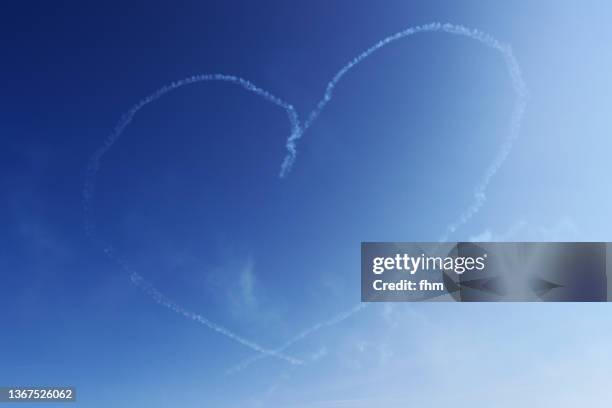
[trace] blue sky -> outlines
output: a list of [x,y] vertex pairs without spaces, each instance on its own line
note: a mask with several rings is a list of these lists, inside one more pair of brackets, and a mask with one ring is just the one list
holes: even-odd
[[[161,306],[131,283],[128,275],[87,238],[83,226],[82,194],[88,160],[131,106],[164,84],[200,73],[224,73],[243,77],[292,104],[303,120],[315,106],[333,75],[356,55],[386,36],[414,25],[440,20],[477,28],[512,46],[531,94],[519,140],[488,188],[486,204],[450,240],[610,240],[608,213],[612,199],[606,182],[611,144],[608,120],[612,105],[611,7],[604,2],[518,2],[484,5],[479,2],[334,2],[257,4],[225,1],[182,3],[13,5],[0,17],[3,89],[0,97],[2,137],[0,283],[0,385],[76,385],[82,407],[277,407],[460,406],[610,406],[604,391],[610,374],[610,329],[607,304],[395,304],[373,305],[292,345],[285,353],[306,363],[299,367],[269,356],[233,373],[226,372],[256,355],[251,349]],[[276,348],[302,331],[354,307],[359,301],[359,242],[364,241],[433,241],[473,201],[472,191],[508,133],[515,97],[503,58],[475,41],[439,33],[425,33],[394,43],[356,67],[337,86],[334,99],[300,141],[298,158],[288,178],[277,178],[290,128],[284,111],[228,83],[200,83],[181,88],[144,107],[102,161],[94,202],[99,235],[137,272],[175,302],[266,348]]]

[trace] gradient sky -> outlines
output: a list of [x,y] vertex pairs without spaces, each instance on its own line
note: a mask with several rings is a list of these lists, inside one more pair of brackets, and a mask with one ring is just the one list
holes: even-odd
[[[0,136],[6,147],[0,151],[0,278],[0,385],[76,385],[80,407],[422,407],[609,406],[612,324],[608,304],[378,304],[305,338],[285,352],[308,363],[298,368],[276,358],[265,358],[234,374],[227,371],[256,353],[161,306],[133,285],[122,269],[106,257],[84,234],[81,200],[87,162],[131,105],[166,83],[200,73],[224,73],[242,76],[294,105],[303,119],[320,99],[328,81],[348,61],[383,37],[414,25],[440,20],[480,29],[512,46],[531,94],[520,138],[488,190],[486,206],[450,240],[610,240],[612,197],[607,181],[612,143],[608,121],[612,110],[612,7],[604,1],[517,1],[487,5],[477,1],[342,2],[255,2],[112,3],[12,4],[0,12],[1,48]],[[177,90],[143,109],[102,162],[95,202],[99,233],[136,270],[172,300],[268,348],[277,347],[301,331],[353,307],[359,302],[359,242],[364,241],[434,241],[471,202],[473,189],[508,132],[515,95],[501,56],[476,42],[439,33],[425,33],[394,43],[356,68],[339,84],[332,102],[300,142],[298,159],[288,179],[277,178],[290,128],[283,111],[234,86],[221,83],[201,83]]]

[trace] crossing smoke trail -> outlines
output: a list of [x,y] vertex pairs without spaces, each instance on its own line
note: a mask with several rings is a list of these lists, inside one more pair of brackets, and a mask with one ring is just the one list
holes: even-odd
[[[464,212],[455,220],[448,225],[439,240],[440,243],[446,242],[450,235],[477,213],[484,204],[486,199],[485,192],[492,179],[503,164],[510,152],[515,141],[519,135],[523,117],[527,106],[528,92],[527,87],[522,77],[520,66],[513,54],[510,46],[501,43],[490,35],[482,31],[448,23],[444,24],[436,22],[428,24],[412,27],[389,36],[380,41],[360,54],[339,70],[327,85],[323,98],[318,102],[317,106],[308,116],[300,132],[292,132],[287,141],[288,152],[281,165],[280,177],[286,177],[295,161],[297,152],[297,143],[306,131],[319,116],[326,106],[332,99],[335,87],[350,70],[376,52],[393,42],[419,33],[430,32],[442,32],[465,37],[479,42],[501,53],[504,59],[516,96],[515,106],[512,115],[510,131],[494,159],[485,172],[481,180],[474,189],[474,200]],[[287,342],[274,351],[282,352],[306,337],[323,328],[332,326],[346,320],[367,307],[368,303],[361,303],[328,321],[318,323]],[[248,359],[228,370],[228,374],[236,373],[267,355],[259,354]]]
[[[283,352],[294,344],[302,340],[317,331],[324,328],[333,326],[343,321],[367,307],[368,303],[360,303],[352,308],[326,321],[320,322],[309,328],[299,333],[299,334],[288,341],[280,347],[274,350],[275,352],[282,353]],[[266,357],[266,355],[260,353],[245,360],[241,363],[227,370],[225,374],[234,374],[241,371],[262,358]]]
[[[327,85],[324,95],[302,126],[293,106],[248,81],[238,77],[220,74],[198,75],[164,86],[132,107],[122,118],[101,147],[95,152],[88,165],[83,196],[86,233],[94,242],[101,244],[96,234],[92,206],[95,187],[95,180],[102,158],[111,148],[140,109],[171,91],[190,84],[209,81],[224,81],[241,87],[284,109],[290,121],[291,131],[286,143],[287,153],[281,164],[279,177],[283,178],[287,176],[295,162],[297,154],[297,143],[318,117],[332,98],[336,86],[349,71],[377,51],[395,41],[423,32],[442,32],[465,37],[479,42],[501,53],[504,58],[517,98],[511,121],[510,132],[494,159],[475,188],[473,202],[459,217],[447,226],[438,242],[446,242],[449,236],[479,211],[486,199],[485,192],[492,179],[505,161],[519,133],[527,103],[528,91],[522,77],[520,67],[509,46],[501,43],[491,36],[481,31],[451,24],[435,23],[412,27],[387,37],[360,54],[340,69]],[[188,311],[166,298],[149,283],[120,260],[108,246],[102,245],[107,255],[121,266],[124,271],[128,273],[132,282],[150,296],[158,303],[215,331],[257,352],[257,355],[237,366],[233,371],[239,371],[255,361],[267,356],[273,356],[286,360],[293,364],[302,364],[300,360],[281,354],[286,349],[322,328],[329,327],[342,322],[367,307],[367,304],[360,304],[329,320],[314,325],[275,350],[268,350],[250,341],[243,338],[195,313]]]
[[254,342],[244,338],[198,314],[184,308],[167,298],[140,275],[129,267],[126,262],[119,257],[111,247],[105,244],[97,236],[93,211],[93,202],[95,190],[95,180],[100,167],[101,160],[123,133],[134,117],[144,106],[155,101],[167,93],[171,91],[190,84],[209,81],[224,81],[241,87],[284,109],[288,115],[292,132],[298,131],[300,126],[297,114],[292,106],[248,81],[238,77],[220,74],[198,75],[175,82],[165,86],[143,99],[131,108],[121,119],[104,143],[94,154],[90,160],[88,165],[83,193],[84,220],[86,233],[94,243],[103,248],[107,256],[116,263],[129,275],[131,282],[152,298],[155,302],[224,336],[263,355],[270,355],[284,360],[295,365],[303,364],[301,360],[288,356],[275,351],[266,349]]

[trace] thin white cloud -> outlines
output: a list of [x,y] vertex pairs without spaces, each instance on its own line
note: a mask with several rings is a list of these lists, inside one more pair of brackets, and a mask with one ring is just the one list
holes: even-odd
[[253,259],[249,258],[244,265],[240,274],[239,280],[240,292],[241,290],[242,303],[249,307],[258,307],[258,302],[254,292],[255,282],[254,268],[254,264]]

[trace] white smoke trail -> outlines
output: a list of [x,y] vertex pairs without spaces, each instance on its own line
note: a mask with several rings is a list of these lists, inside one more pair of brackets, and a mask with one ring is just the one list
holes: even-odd
[[122,118],[101,147],[97,150],[89,161],[83,193],[84,219],[86,233],[94,242],[103,248],[108,257],[119,265],[129,276],[131,281],[159,304],[187,318],[197,322],[218,333],[262,355],[274,356],[295,365],[303,364],[301,360],[265,348],[252,341],[246,339],[198,314],[184,308],[167,298],[140,275],[131,269],[115,252],[110,246],[104,244],[97,236],[93,211],[93,202],[95,190],[95,180],[100,167],[101,160],[123,133],[134,117],[144,106],[155,101],[168,92],[193,83],[209,81],[225,81],[241,87],[284,109],[289,117],[292,132],[299,132],[300,126],[297,114],[292,106],[248,81],[238,77],[220,74],[196,75],[162,87],[133,106]]
[[[309,115],[304,123],[301,131],[291,133],[287,141],[288,152],[281,165],[280,177],[284,177],[289,173],[296,158],[298,141],[318,117],[332,98],[336,86],[349,71],[377,51],[395,41],[423,32],[442,32],[465,37],[479,42],[501,53],[504,59],[516,96],[516,100],[511,122],[510,131],[498,152],[474,190],[474,200],[459,217],[448,225],[439,240],[440,243],[446,242],[451,234],[464,224],[481,209],[486,199],[485,192],[492,179],[501,167],[509,154],[515,141],[518,136],[527,104],[528,94],[527,87],[522,77],[520,66],[513,54],[510,46],[502,43],[490,35],[479,30],[447,23],[443,24],[435,22],[419,26],[411,27],[383,39],[360,54],[341,68],[327,85],[323,98],[318,102],[317,106]],[[364,309],[367,304],[360,304],[355,307],[333,319],[315,325],[275,350],[284,351],[291,346],[309,335],[319,330],[339,323]],[[230,369],[228,373],[235,373],[247,367],[256,361],[267,356],[261,354],[250,358]]]
[[[280,178],[286,177],[295,162],[297,153],[297,143],[331,100],[336,86],[348,71],[377,51],[393,42],[421,32],[443,32],[466,37],[478,41],[502,54],[505,60],[517,98],[511,124],[510,133],[474,191],[474,201],[456,220],[449,224],[439,241],[444,243],[449,236],[476,214],[485,202],[485,192],[490,182],[506,159],[519,133],[527,102],[527,88],[522,78],[520,67],[509,46],[501,43],[491,36],[478,30],[451,24],[432,23],[424,25],[412,27],[385,38],[363,52],[341,68],[327,85],[324,95],[302,126],[293,107],[270,93],[241,78],[222,74],[198,75],[164,86],[135,105],[126,113],[106,140],[103,146],[93,155],[88,166],[83,196],[86,232],[94,241],[98,241],[96,234],[92,207],[95,185],[95,178],[100,166],[100,161],[121,135],[138,111],[170,91],[189,84],[207,81],[224,81],[237,85],[286,110],[291,126],[291,133],[286,142],[287,154],[281,163]],[[299,360],[279,354],[292,345],[319,330],[342,322],[365,308],[367,304],[360,304],[329,320],[319,323],[304,331],[276,350],[267,350],[255,343],[242,338],[201,316],[189,311],[170,301],[139,275],[131,270],[107,248],[106,253],[128,272],[133,283],[142,289],[158,303],[184,316],[194,320],[227,337],[260,353],[239,365],[232,371],[237,371],[266,356],[275,356],[286,360],[294,364],[300,364]]]

